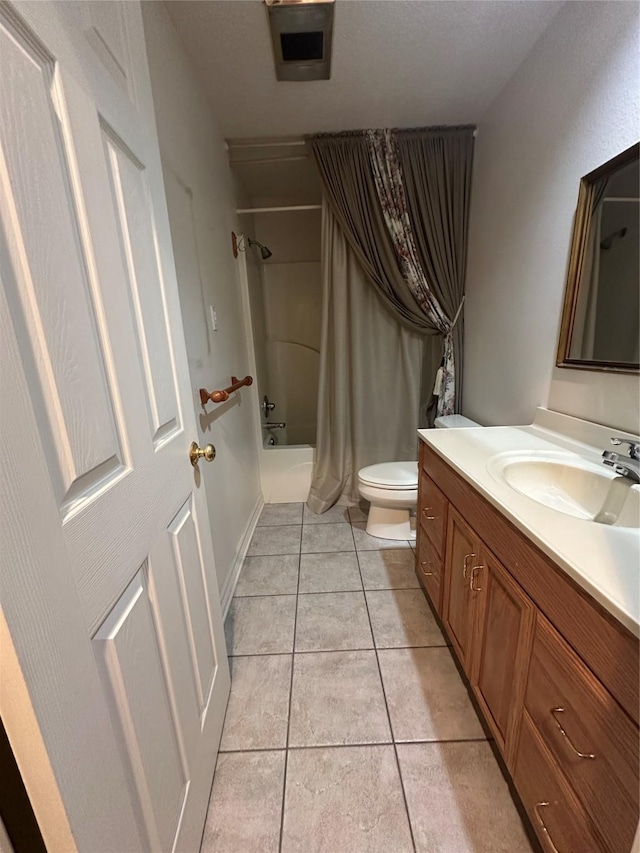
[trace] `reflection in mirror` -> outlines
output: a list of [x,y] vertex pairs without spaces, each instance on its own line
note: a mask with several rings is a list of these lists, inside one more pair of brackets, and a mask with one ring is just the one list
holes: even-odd
[[639,149],[637,145],[582,179],[575,223],[560,343],[558,365],[565,366],[630,371],[637,370],[640,362],[640,207],[639,194],[640,178],[638,154]]

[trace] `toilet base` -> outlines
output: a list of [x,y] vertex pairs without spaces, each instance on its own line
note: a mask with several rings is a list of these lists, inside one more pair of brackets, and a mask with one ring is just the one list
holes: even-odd
[[380,538],[394,540],[416,540],[416,531],[411,529],[410,513],[409,509],[394,509],[372,505],[370,507],[365,531],[370,535]]

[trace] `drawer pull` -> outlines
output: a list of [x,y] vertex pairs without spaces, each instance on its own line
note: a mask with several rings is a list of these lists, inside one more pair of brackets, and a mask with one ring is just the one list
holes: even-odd
[[483,588],[474,586],[474,581],[477,573],[481,571],[483,567],[482,565],[478,565],[473,567],[471,571],[470,582],[470,590],[476,592],[481,592]]
[[580,752],[574,745],[566,731],[561,724],[556,715],[561,713],[565,713],[565,709],[561,707],[551,708],[551,714],[560,732],[576,755],[581,758],[586,759],[594,759],[597,757],[593,754]]
[[434,572],[432,571],[426,571],[426,566],[429,562],[426,560],[421,560],[420,564],[422,571],[425,576],[433,576]]
[[472,553],[465,555],[463,563],[463,578],[467,578],[468,565],[467,561],[472,558],[475,558],[476,555]]
[[549,846],[551,847],[552,853],[561,853],[555,845],[541,815],[540,814],[538,809],[551,806],[549,802],[544,801],[535,804],[534,809],[535,814],[541,828],[548,840]]
[[428,514],[433,511],[431,507],[425,507],[422,512],[425,519],[430,520],[434,520],[439,516],[433,515]]

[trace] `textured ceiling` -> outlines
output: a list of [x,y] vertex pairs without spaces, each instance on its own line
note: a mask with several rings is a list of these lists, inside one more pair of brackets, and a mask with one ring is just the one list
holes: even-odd
[[304,83],[276,82],[266,10],[262,0],[170,0],[166,5],[185,46],[201,74],[223,134],[228,137],[274,136],[367,127],[427,125],[477,122],[563,4],[552,0],[391,0],[336,0],[331,80]]

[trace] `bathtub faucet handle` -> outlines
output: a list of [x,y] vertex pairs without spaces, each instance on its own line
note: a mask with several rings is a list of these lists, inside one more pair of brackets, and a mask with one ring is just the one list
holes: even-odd
[[270,413],[275,409],[276,405],[275,403],[269,401],[268,395],[265,395],[263,399],[262,406],[261,406],[265,418],[268,418]]

